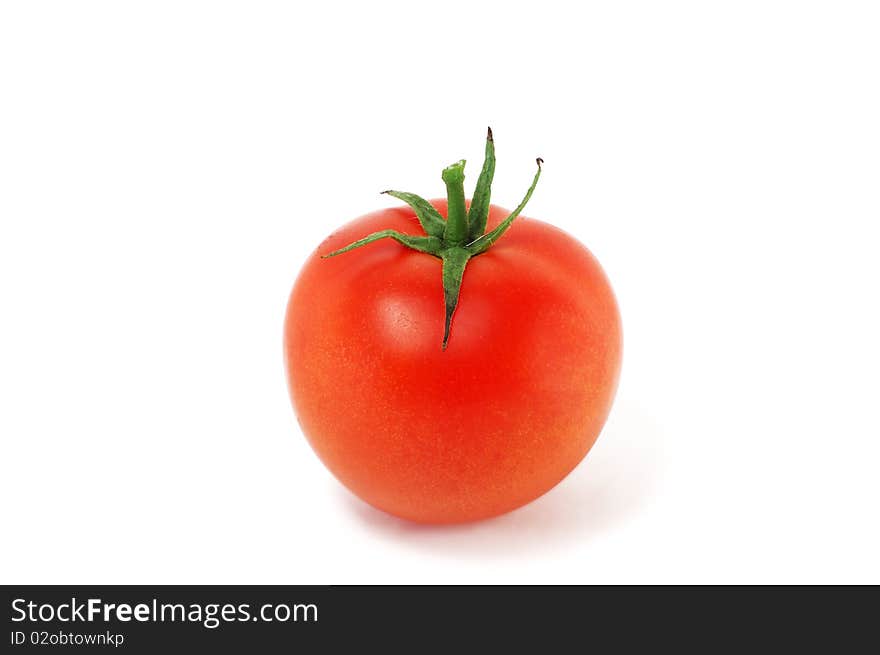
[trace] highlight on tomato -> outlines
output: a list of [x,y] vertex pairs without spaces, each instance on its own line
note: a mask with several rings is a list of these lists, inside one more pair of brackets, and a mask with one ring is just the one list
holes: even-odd
[[406,205],[377,211],[346,224],[327,238],[307,260],[289,296],[284,328],[284,354],[290,396],[302,430],[321,461],[353,493],[376,508],[411,521],[436,524],[472,521],[503,514],[534,500],[555,486],[583,459],[596,440],[609,414],[619,378],[622,350],[621,320],[611,285],[595,257],[573,237],[547,223],[520,216],[540,178],[542,161],[523,199],[512,213],[490,203],[496,148],[489,129],[484,161],[471,201],[464,196],[464,160],[442,170],[447,199],[429,201],[409,192],[385,191]]

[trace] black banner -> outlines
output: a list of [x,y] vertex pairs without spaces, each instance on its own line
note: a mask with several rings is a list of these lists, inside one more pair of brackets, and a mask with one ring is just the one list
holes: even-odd
[[237,652],[325,652],[354,646],[376,648],[404,646],[410,653],[441,646],[469,653],[477,642],[499,649],[503,644],[544,652],[588,649],[610,644],[626,650],[655,646],[695,647],[710,650],[725,646],[789,649],[798,643],[835,650],[876,643],[874,624],[880,604],[876,587],[448,587],[138,586],[23,586],[1,588],[6,630],[2,640],[4,652],[61,652],[65,650],[115,651],[137,653],[209,652],[215,648]]

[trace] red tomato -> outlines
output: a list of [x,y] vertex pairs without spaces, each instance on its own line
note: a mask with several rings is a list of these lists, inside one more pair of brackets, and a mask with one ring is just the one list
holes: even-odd
[[[378,211],[355,220],[330,236],[307,261],[290,295],[285,324],[285,355],[290,393],[300,424],[313,449],[334,475],[361,499],[393,515],[423,523],[451,523],[481,519],[508,512],[542,495],[563,479],[585,457],[609,414],[621,367],[621,323],[613,292],[595,257],[570,235],[543,222],[519,217],[495,245],[467,262],[447,349],[441,349],[445,313],[440,260],[385,238],[329,260],[322,256],[379,230],[394,229],[407,234],[425,236],[412,208],[403,207]],[[489,210],[488,230],[498,225],[509,213],[493,205]],[[443,217],[447,216],[447,201],[431,201]]]

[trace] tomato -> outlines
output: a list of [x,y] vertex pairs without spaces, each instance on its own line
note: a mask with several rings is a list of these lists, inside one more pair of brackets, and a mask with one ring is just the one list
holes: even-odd
[[[305,263],[290,295],[285,321],[284,344],[290,395],[304,434],[323,463],[344,485],[367,503],[399,517],[425,523],[450,523],[477,520],[508,512],[538,497],[562,480],[590,451],[610,411],[621,367],[621,323],[614,294],[597,260],[583,245],[561,230],[535,219],[518,218],[490,249],[468,259],[450,329],[445,329],[450,317],[441,282],[445,261],[385,238],[331,258],[322,257],[380,230],[395,230],[404,235],[425,237],[415,211],[408,206],[377,211],[347,224],[324,241]],[[509,212],[486,202],[488,232],[500,225]],[[429,204],[448,220],[448,201],[434,200]]]

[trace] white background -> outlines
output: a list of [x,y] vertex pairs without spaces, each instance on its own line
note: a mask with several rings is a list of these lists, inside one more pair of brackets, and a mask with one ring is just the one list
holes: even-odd
[[[0,10],[0,578],[4,583],[879,582],[880,304],[880,10],[871,2],[444,3],[5,2]],[[440,168],[464,156],[474,183],[487,123],[494,127],[499,159],[493,201],[513,207],[532,177],[535,155],[546,159],[545,172],[526,214],[554,223],[585,242],[603,263],[619,297],[625,328],[624,376],[612,415],[594,450],[572,475],[543,499],[498,520],[454,528],[421,528],[388,517],[352,498],[323,468],[299,432],[287,397],[281,357],[282,318],[289,289],[307,253],[343,221],[396,202],[377,193],[388,186],[440,197]]]

